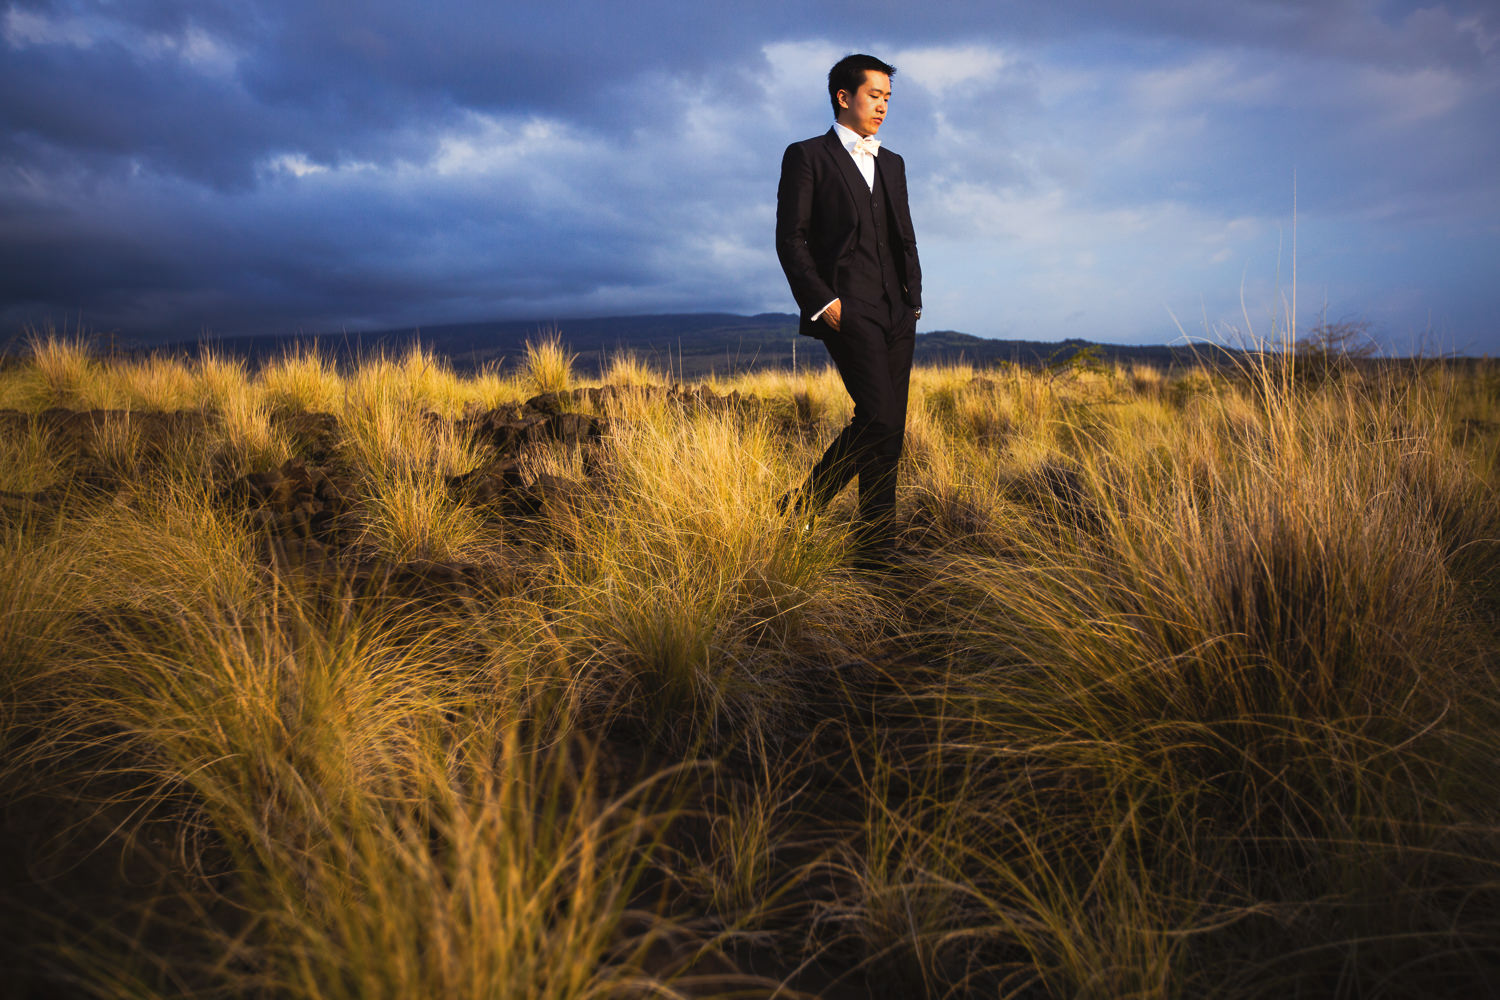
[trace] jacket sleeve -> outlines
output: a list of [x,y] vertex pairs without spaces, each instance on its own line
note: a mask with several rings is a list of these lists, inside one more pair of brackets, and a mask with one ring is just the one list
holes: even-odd
[[777,197],[776,228],[777,255],[802,315],[807,318],[838,297],[836,291],[819,275],[808,241],[812,218],[814,189],[814,173],[804,145],[796,142],[788,147],[783,158]]

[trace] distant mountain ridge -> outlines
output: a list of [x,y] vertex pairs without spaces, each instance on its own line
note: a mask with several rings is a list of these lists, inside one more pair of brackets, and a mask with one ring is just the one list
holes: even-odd
[[[614,354],[629,351],[681,379],[775,367],[814,367],[827,363],[828,355],[820,342],[797,334],[798,316],[787,313],[738,314],[691,313],[539,320],[502,320],[354,333],[211,337],[165,344],[148,350],[193,355],[204,349],[246,358],[253,364],[312,343],[342,361],[381,352],[399,352],[417,341],[445,357],[459,370],[512,365],[525,355],[526,343],[556,332],[577,356],[575,367],[584,374],[597,374]],[[1083,349],[1102,362],[1145,363],[1161,367],[1221,362],[1241,352],[1211,345],[1184,346],[1099,344],[1077,339],[1056,342],[987,339],[955,331],[934,331],[918,334],[915,354],[918,364],[965,360],[980,366],[1005,361],[1032,366],[1063,362]]]

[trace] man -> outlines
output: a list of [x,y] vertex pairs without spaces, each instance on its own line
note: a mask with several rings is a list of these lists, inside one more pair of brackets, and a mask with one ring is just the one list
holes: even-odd
[[841,59],[828,73],[828,89],[836,122],[827,134],[790,145],[784,155],[778,191],[776,234],[778,256],[800,310],[800,334],[822,339],[855,406],[850,423],[826,450],[798,492],[782,497],[781,508],[793,507],[801,523],[827,505],[852,478],[859,478],[857,563],[876,567],[887,562],[894,534],[896,475],[902,449],[916,321],[921,315],[921,275],[907,195],[904,161],[874,139],[886,116],[895,68],[870,55],[856,54]]

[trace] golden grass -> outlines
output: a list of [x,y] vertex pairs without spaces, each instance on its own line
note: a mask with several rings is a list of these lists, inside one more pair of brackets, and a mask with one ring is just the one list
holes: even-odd
[[264,365],[258,373],[257,380],[268,404],[275,410],[295,412],[337,412],[344,395],[344,386],[333,362],[319,351],[316,345],[299,347]]
[[368,489],[359,510],[363,536],[378,552],[396,559],[461,559],[486,535],[477,516],[449,496],[447,478],[471,471],[482,462],[483,454],[434,404],[449,412],[462,411],[461,394],[451,373],[420,349],[414,349],[397,365],[380,358],[355,372],[349,381],[342,413],[342,451],[349,466],[361,476]]
[[35,493],[59,482],[64,473],[62,458],[58,453],[55,438],[39,420],[32,418],[26,422],[25,428],[0,439],[0,490],[19,493]]
[[527,341],[523,380],[534,393],[565,392],[573,386],[572,366],[576,356],[565,347],[560,332],[555,330],[536,341]]
[[206,926],[181,931],[226,958],[214,974],[237,992],[323,997],[520,995],[564,998],[604,994],[631,975],[636,946],[622,919],[650,826],[626,798],[601,799],[590,766],[523,745],[518,719],[461,693],[442,640],[418,639],[394,620],[343,615],[315,621],[294,607],[189,612],[148,633],[122,622],[108,652],[85,658],[73,701],[78,738],[94,732],[98,748],[135,761],[132,770],[164,791],[189,795],[197,808],[187,819],[231,859],[238,897],[255,917],[249,935]]
[[788,710],[786,664],[793,649],[803,657],[836,656],[869,613],[871,599],[831,570],[842,540],[836,533],[801,539],[780,530],[770,499],[786,476],[767,425],[728,414],[664,415],[661,402],[629,398],[611,417],[620,424],[601,458],[614,489],[605,497],[560,502],[556,514],[554,600],[568,615],[558,630],[573,659],[603,673],[612,699],[626,698],[647,725],[678,719],[664,735],[688,745],[728,727],[748,726],[758,740],[777,714]]
[[251,604],[261,585],[255,565],[253,543],[247,529],[215,504],[213,496],[203,485],[157,481],[148,488],[120,494],[115,502],[83,512],[66,525],[66,540],[77,548],[71,559],[79,578],[75,587],[81,607],[93,611],[125,607],[164,614],[205,605],[239,607]]
[[193,408],[201,398],[196,373],[179,359],[153,355],[141,360],[122,363],[114,367],[118,382],[120,404],[126,409],[168,411]]
[[218,409],[244,397],[249,386],[250,380],[245,362],[239,358],[221,355],[204,347],[189,368],[192,379],[192,394],[196,405],[204,409]]
[[98,383],[98,366],[86,341],[80,336],[69,337],[51,331],[44,336],[36,332],[27,340],[31,359],[26,373],[31,376],[30,399],[26,401],[33,406],[49,406],[68,405],[85,407],[97,405],[98,395],[92,391]]
[[420,394],[412,390],[399,369],[386,371],[383,377],[373,377],[365,372],[355,374],[349,384],[340,414],[344,439],[342,447],[351,466],[370,476],[410,476],[420,471],[443,477],[470,471],[479,460],[478,452],[450,420],[432,419],[443,415],[427,408]]
[[475,512],[452,499],[443,479],[430,474],[384,476],[370,481],[370,497],[359,507],[362,526],[361,540],[371,545],[379,554],[398,561],[411,560],[466,561],[476,554],[489,535]]
[[617,386],[637,386],[660,385],[666,382],[665,376],[634,352],[621,351],[612,355],[601,379],[603,384]]
[[[453,417],[575,383],[560,341],[535,344],[521,373],[460,376],[424,347],[339,368],[308,350],[251,373],[233,360],[99,362],[81,342],[50,337],[2,381],[17,408],[118,406],[74,449],[38,419],[0,445],[0,721],[3,791],[72,817],[44,842],[46,857],[108,850],[165,874],[139,899],[119,879],[68,903],[68,879],[26,896],[25,975],[99,996],[737,996],[833,989],[913,996],[1485,995],[1500,978],[1500,788],[1496,776],[1500,401],[1493,370],[1342,371],[1319,383],[1268,356],[1237,371],[922,369],[915,372],[899,505],[906,545],[897,571],[875,578],[847,568],[846,496],[804,536],[774,510],[849,412],[836,372],[762,372],[712,383],[759,399],[744,410],[707,411],[646,391],[614,397],[597,442],[531,444],[517,457],[539,510],[500,518],[449,492],[447,480],[498,457],[456,429]],[[267,555],[269,539],[220,490],[233,477],[305,456],[276,415],[310,410],[335,414],[340,434],[326,459],[355,493],[329,576],[309,582]],[[459,602],[381,592],[355,571],[379,563],[477,565],[478,584]],[[205,423],[164,442],[147,435],[144,411],[201,409]],[[621,354],[605,381],[655,386],[661,374]],[[748,948],[770,979],[703,972]]]
[[246,471],[278,466],[293,456],[292,442],[273,423],[271,407],[262,394],[254,391],[229,391],[216,394],[215,405],[220,420],[221,430],[230,461],[234,467]]

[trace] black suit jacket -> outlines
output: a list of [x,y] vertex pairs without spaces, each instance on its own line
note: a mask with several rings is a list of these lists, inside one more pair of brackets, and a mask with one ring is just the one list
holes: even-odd
[[[815,323],[810,318],[834,298],[845,298],[851,288],[878,276],[858,276],[849,274],[855,244],[862,227],[874,225],[868,188],[856,164],[832,128],[824,135],[791,144],[784,154],[778,191],[776,231],[777,253],[801,314],[799,333],[820,338],[832,331],[820,320]],[[895,230],[890,235],[896,269],[902,281],[904,302],[913,309],[921,308],[921,272],[909,209],[904,164],[901,156],[882,148],[876,156]]]

